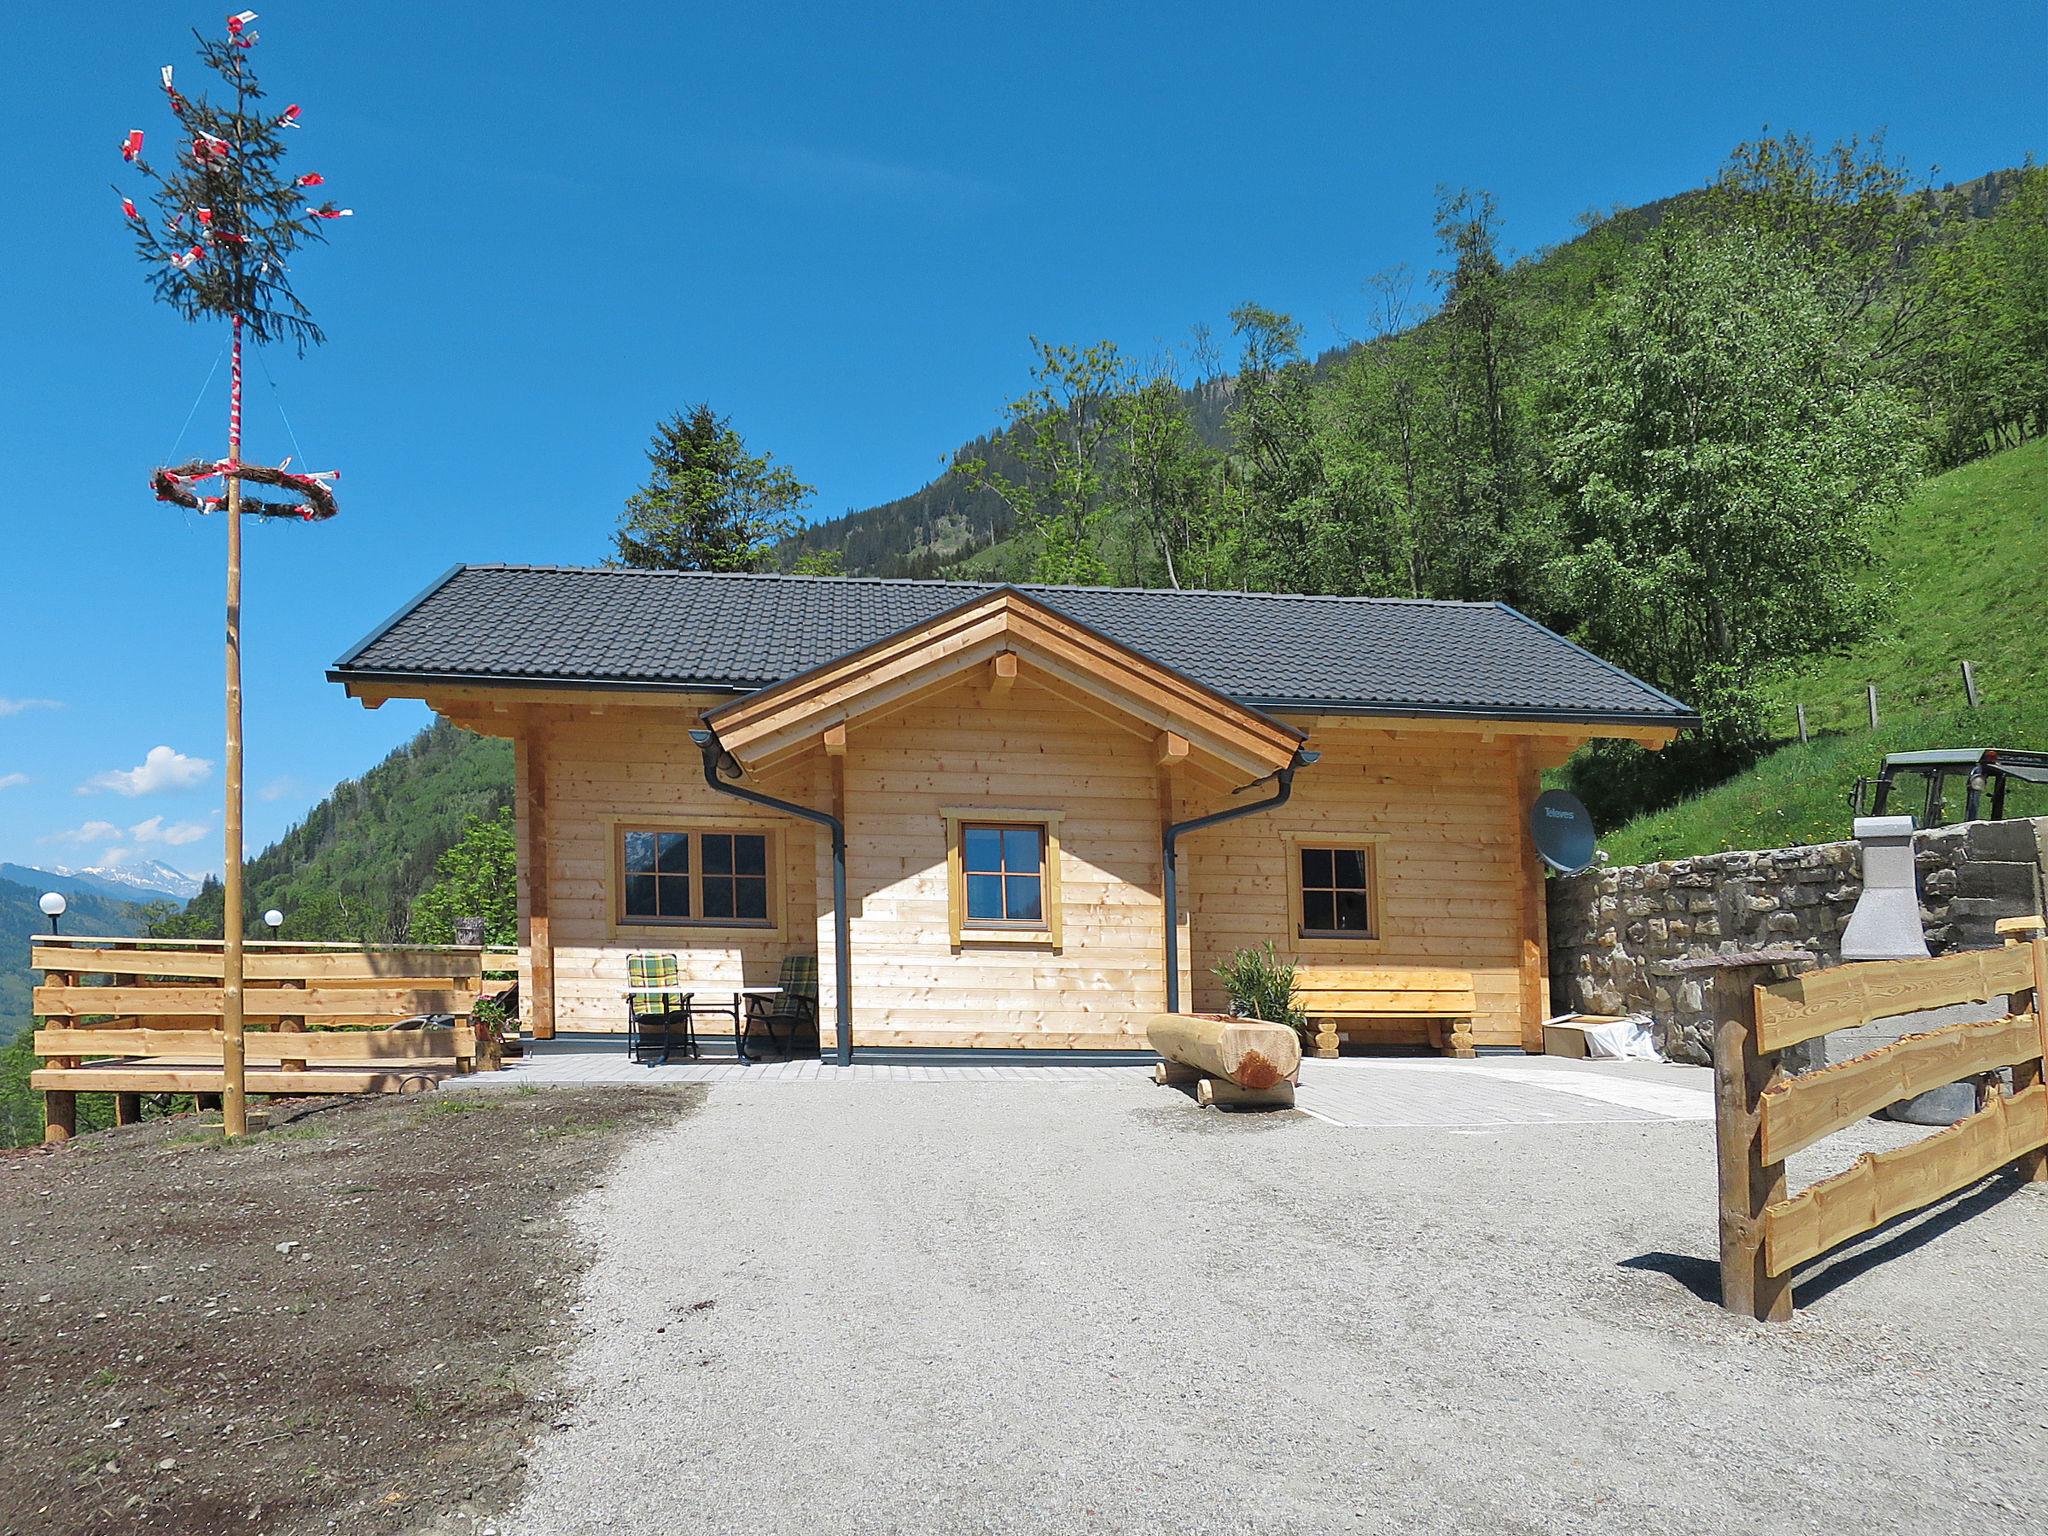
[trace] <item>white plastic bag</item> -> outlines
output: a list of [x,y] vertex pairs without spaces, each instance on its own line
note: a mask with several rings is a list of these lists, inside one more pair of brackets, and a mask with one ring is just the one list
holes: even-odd
[[1655,1044],[1652,1023],[1649,1016],[1638,1014],[1607,1022],[1586,1024],[1582,1026],[1589,1058],[1627,1060],[1662,1060]]

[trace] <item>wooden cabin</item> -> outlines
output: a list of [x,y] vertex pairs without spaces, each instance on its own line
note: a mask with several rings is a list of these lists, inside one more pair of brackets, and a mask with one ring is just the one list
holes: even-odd
[[338,662],[328,675],[367,706],[416,698],[459,725],[515,742],[523,993],[532,1032],[622,1030],[629,953],[677,953],[685,985],[709,991],[775,982],[786,955],[818,958],[820,1042],[828,1059],[955,1052],[1136,1052],[1152,1014],[1228,1007],[1214,968],[1241,947],[1271,943],[1293,961],[1328,1051],[1341,1039],[1537,1049],[1548,1005],[1542,865],[1524,825],[1540,774],[1595,737],[1661,746],[1698,719],[1683,705],[1501,604],[785,576],[490,566],[455,568]]

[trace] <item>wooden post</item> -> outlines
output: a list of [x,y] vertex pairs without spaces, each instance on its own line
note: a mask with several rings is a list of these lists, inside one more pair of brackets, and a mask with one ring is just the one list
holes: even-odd
[[551,1039],[555,1032],[554,960],[551,937],[548,802],[545,765],[546,739],[543,727],[531,716],[526,717],[515,739],[516,788],[519,798],[518,817],[522,840],[519,876],[525,892],[524,923],[528,970],[525,1004],[535,1039]]
[[[2018,1094],[2041,1083],[2048,1072],[2048,937],[2037,937],[2031,941],[2033,986],[2027,1003],[2035,1017],[2040,1050],[2037,1055],[2013,1066],[2013,1092]],[[2024,1182],[2048,1182],[2048,1146],[2026,1153],[2014,1165],[2015,1173]],[[2011,1003],[2015,1012],[2021,1011],[2022,999],[2014,996]]]
[[1869,682],[1866,689],[1867,695],[1868,722],[1871,729],[1876,729],[1879,724],[1878,689],[1876,682]]
[[1980,706],[1980,697],[1974,674],[1973,662],[1964,660],[1959,663],[1968,705],[1974,709]]
[[1809,740],[1809,732],[1806,711],[1803,702],[1796,704],[1796,714],[1798,739],[1801,744],[1807,744]]
[[[1543,1053],[1542,1025],[1548,1009],[1547,898],[1544,869],[1523,819],[1541,791],[1540,776],[1531,744],[1524,740],[1511,746],[1516,788],[1509,832],[1516,862],[1518,963],[1518,1004],[1521,1044],[1526,1054]],[[1453,1055],[1471,1057],[1470,1022],[1463,1022],[1463,1039],[1455,1031],[1452,1036]]]
[[1731,956],[1728,963],[1710,969],[1711,1005],[1715,1028],[1714,1052],[1717,1163],[1719,1186],[1719,1247],[1723,1307],[1765,1321],[1785,1321],[1793,1313],[1790,1276],[1771,1276],[1765,1269],[1763,1211],[1788,1193],[1784,1162],[1763,1163],[1759,1149],[1761,1094],[1782,1075],[1778,1054],[1760,1052],[1757,1048],[1755,987],[1779,974],[1779,963],[1750,956]]
[[68,1090],[46,1090],[44,1094],[45,1115],[44,1144],[63,1143],[76,1133],[76,1092]]
[[141,1116],[141,1094],[137,1092],[117,1092],[114,1096],[115,1119],[116,1126],[129,1126],[139,1123]]
[[[76,1093],[68,1090],[46,1090],[44,1094],[45,1119],[44,1142],[48,1144],[68,1140],[76,1131]],[[79,983],[79,973],[45,971],[44,976],[46,983],[73,986]],[[77,1028],[78,1020],[70,1016],[46,1016],[42,1021],[47,1025]],[[82,1060],[77,1057],[53,1057],[48,1062],[53,1068],[68,1068],[80,1066]]]
[[[244,1026],[243,797],[242,695],[240,650],[242,565],[241,479],[231,470],[226,480],[227,552],[225,652],[225,706],[226,710],[223,897],[224,962],[222,996],[223,1131],[228,1138],[243,1136],[247,1129]],[[231,467],[240,462],[241,360],[241,320],[238,314],[232,321],[231,413],[228,456]]]

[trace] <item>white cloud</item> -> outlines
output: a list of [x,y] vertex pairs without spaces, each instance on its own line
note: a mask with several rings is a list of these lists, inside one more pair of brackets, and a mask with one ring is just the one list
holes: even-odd
[[113,823],[102,820],[90,820],[79,827],[48,835],[40,840],[45,843],[89,843],[121,838],[123,829]]
[[160,814],[133,825],[128,830],[128,836],[141,845],[161,844],[167,846],[181,846],[197,841],[209,831],[207,824],[199,822],[182,822],[165,825]]
[[26,774],[16,772],[0,774],[0,791],[21,786],[31,782]]
[[61,701],[36,698],[13,698],[0,696],[0,717],[5,717],[31,710],[62,708]]
[[191,787],[205,780],[210,772],[210,760],[189,757],[165,745],[150,748],[143,763],[130,770],[110,770],[95,776],[78,787],[80,795],[108,790],[129,797]]
[[298,787],[296,781],[289,776],[281,776],[264,784],[258,791],[258,798],[265,803],[272,803],[295,793]]

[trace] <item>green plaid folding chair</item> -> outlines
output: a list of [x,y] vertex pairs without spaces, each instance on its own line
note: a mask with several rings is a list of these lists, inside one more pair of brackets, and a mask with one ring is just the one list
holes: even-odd
[[[801,1044],[816,1052],[818,1045],[817,1015],[819,988],[818,960],[814,955],[789,955],[784,958],[778,982],[780,994],[772,997],[748,997],[748,1033],[758,1024],[774,1046],[778,1045],[787,1054],[794,1054]],[[777,1041],[778,1028],[783,1036]]]
[[674,953],[637,952],[628,956],[629,989],[626,994],[629,1014],[627,1053],[637,1063],[657,1051],[665,1064],[672,1049],[680,1045],[693,1058],[699,1054],[689,1007],[690,993],[681,990],[679,964]]

